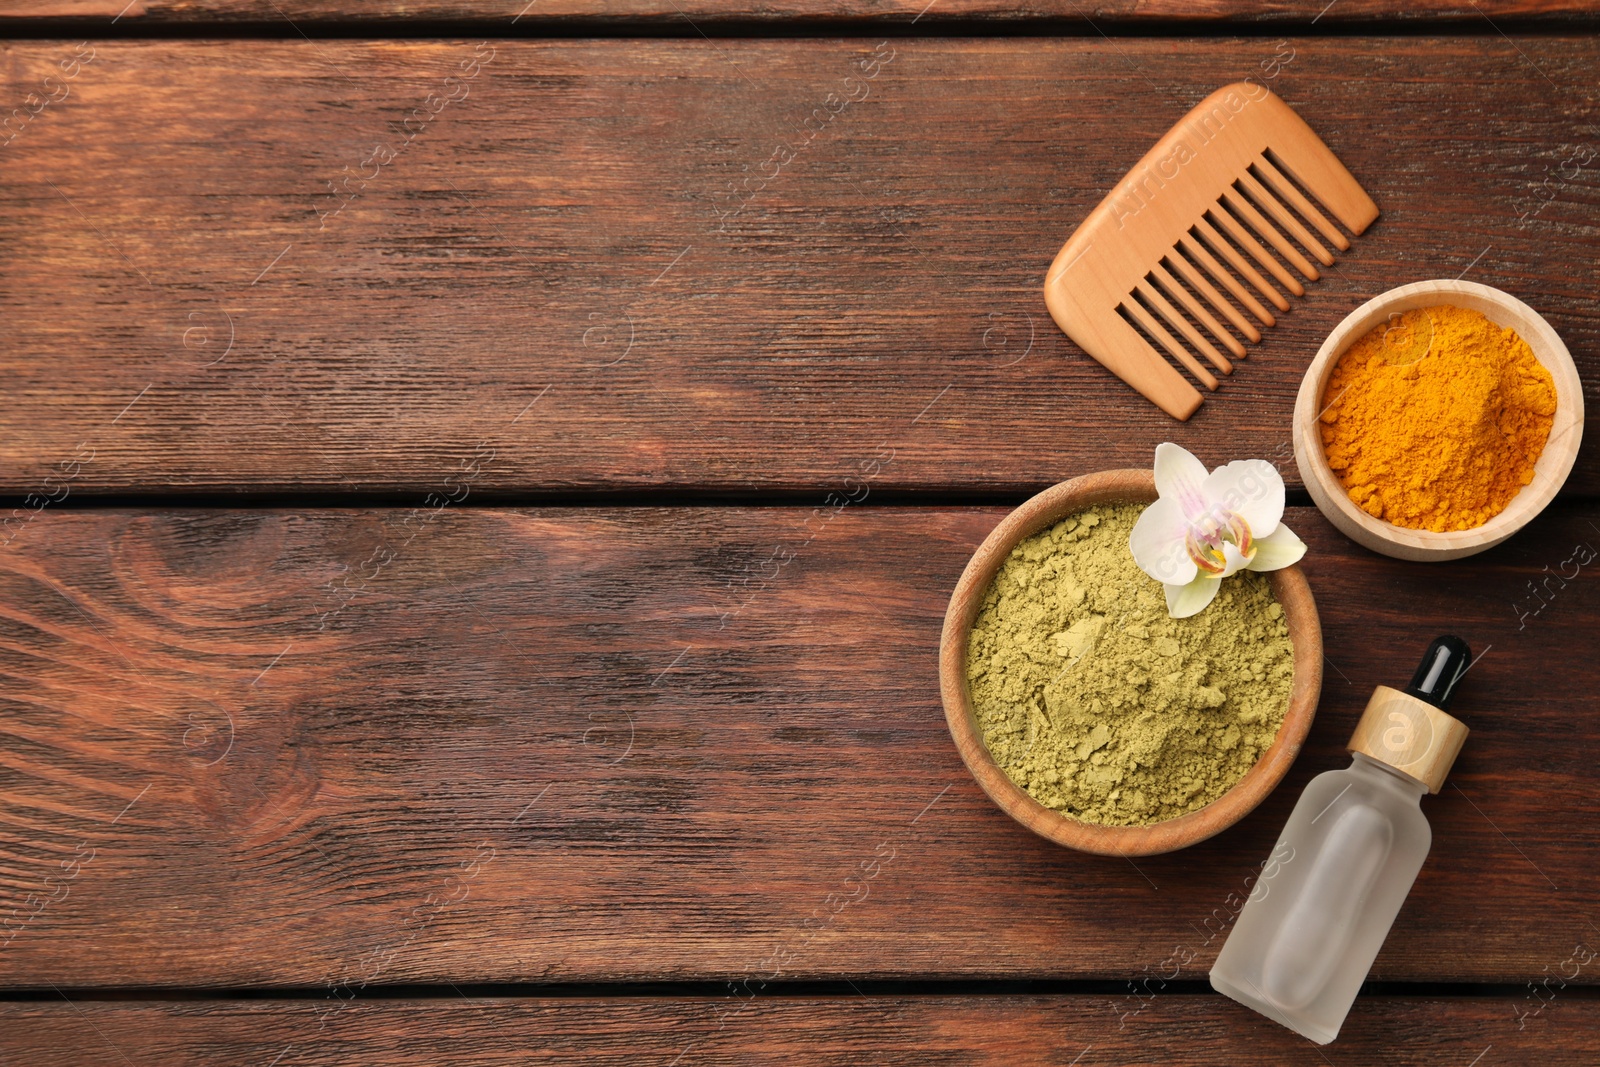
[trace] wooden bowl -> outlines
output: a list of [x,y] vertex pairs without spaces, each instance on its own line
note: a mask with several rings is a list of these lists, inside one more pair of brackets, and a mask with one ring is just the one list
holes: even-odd
[[[1569,351],[1548,322],[1522,301],[1495,288],[1471,282],[1435,280],[1414,283],[1387,291],[1357,308],[1327,337],[1303,378],[1292,419],[1294,452],[1300,475],[1321,512],[1350,539],[1381,554],[1412,561],[1441,561],[1472,555],[1504,541],[1538,515],[1558,492],[1574,464],[1582,438],[1583,400],[1580,378]],[[1370,515],[1356,505],[1328,463],[1321,440],[1318,421],[1327,380],[1346,349],[1394,313],[1443,304],[1476,310],[1500,326],[1511,328],[1527,342],[1538,361],[1552,373],[1558,404],[1547,443],[1535,466],[1534,480],[1517,493],[1505,510],[1477,528],[1442,533],[1402,527]]]
[[1322,679],[1322,643],[1319,619],[1308,584],[1298,566],[1268,573],[1272,591],[1284,609],[1293,649],[1293,679],[1289,706],[1276,738],[1245,776],[1218,799],[1191,813],[1147,826],[1104,826],[1081,821],[1043,806],[1007,776],[990,755],[977,724],[966,679],[966,661],[971,629],[990,584],[1010,552],[1020,541],[1089,506],[1106,503],[1149,503],[1157,498],[1152,470],[1126,469],[1095,473],[1060,483],[1038,494],[1009,514],[988,536],[970,560],[952,593],[943,628],[940,653],[941,694],[949,729],[964,762],[980,786],[999,807],[1029,829],[1057,843],[1086,852],[1105,855],[1138,856],[1168,852],[1200,842],[1229,827],[1258,805],[1282,778],[1302,747],[1316,710]]

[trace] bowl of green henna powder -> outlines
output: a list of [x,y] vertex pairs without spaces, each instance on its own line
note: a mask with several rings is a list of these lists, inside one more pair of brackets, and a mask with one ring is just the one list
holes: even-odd
[[1323,663],[1320,624],[1309,586],[1299,566],[1230,576],[1209,608],[1190,618],[1169,618],[1161,584],[1140,572],[1127,546],[1132,524],[1157,495],[1152,471],[1133,469],[1094,473],[1055,485],[1027,501],[1004,519],[976,551],[956,585],[945,617],[940,650],[941,695],[952,737],[971,774],[994,802],[1025,827],[1061,845],[1101,855],[1139,856],[1173,851],[1206,840],[1243,818],[1278,784],[1303,746],[1320,696]]

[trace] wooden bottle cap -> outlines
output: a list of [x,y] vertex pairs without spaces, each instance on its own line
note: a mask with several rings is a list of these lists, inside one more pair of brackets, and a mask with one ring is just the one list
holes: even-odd
[[1386,764],[1426,785],[1430,793],[1438,794],[1469,732],[1467,726],[1447,713],[1421,699],[1387,686],[1378,686],[1374,692],[1347,746],[1351,752],[1360,753]]

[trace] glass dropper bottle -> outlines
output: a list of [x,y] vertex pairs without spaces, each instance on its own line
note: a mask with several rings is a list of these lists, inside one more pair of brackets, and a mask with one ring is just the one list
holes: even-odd
[[1322,773],[1307,785],[1273,851],[1272,875],[1258,880],[1209,975],[1214,989],[1320,1044],[1334,1040],[1430,849],[1432,832],[1418,802],[1424,793],[1437,793],[1468,734],[1467,727],[1444,711],[1471,661],[1468,646],[1459,637],[1441,636],[1432,642],[1405,692],[1379,685],[1366,707],[1348,746],[1354,757],[1349,768]]

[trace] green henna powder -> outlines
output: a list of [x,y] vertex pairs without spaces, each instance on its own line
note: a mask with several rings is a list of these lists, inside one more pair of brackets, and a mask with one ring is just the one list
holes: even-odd
[[1147,825],[1197,810],[1234,786],[1274,740],[1288,706],[1293,674],[1292,649],[1284,616],[1265,575],[1244,571],[1225,580],[1213,604],[1189,619],[1169,618],[1162,586],[1139,570],[1129,549],[1129,534],[1145,505],[1103,505],[1077,514],[1024,541],[1008,556],[988,590],[970,636],[966,672],[979,727],[989,750],[1008,776],[1043,805],[1086,822],[1107,825]]

